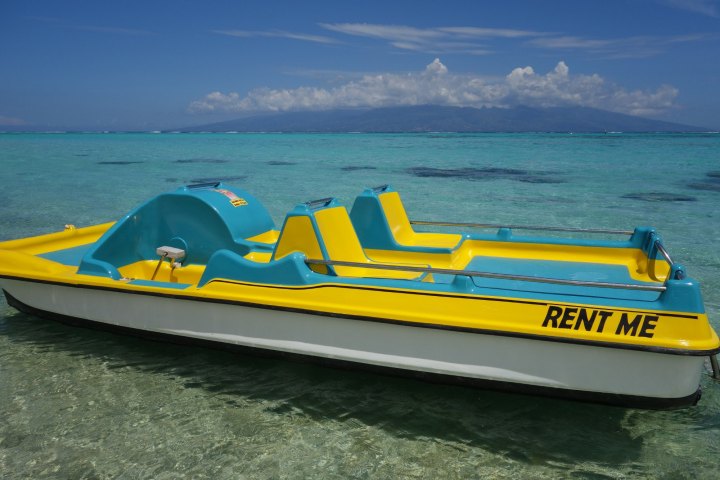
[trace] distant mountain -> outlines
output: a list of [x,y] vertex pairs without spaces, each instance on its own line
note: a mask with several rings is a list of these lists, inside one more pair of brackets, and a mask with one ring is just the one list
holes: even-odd
[[184,132],[361,132],[580,132],[695,132],[708,129],[638,117],[586,107],[563,107],[541,108],[524,107],[504,108],[483,108],[432,106],[408,106],[371,109],[298,112],[259,115],[240,119],[179,129]]

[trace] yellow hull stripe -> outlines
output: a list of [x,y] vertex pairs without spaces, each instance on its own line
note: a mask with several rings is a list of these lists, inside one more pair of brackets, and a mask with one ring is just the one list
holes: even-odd
[[[318,312],[322,314],[382,319],[426,326],[436,326],[496,332],[500,334],[518,334],[569,341],[598,342],[647,348],[663,348],[687,351],[710,351],[718,348],[720,343],[705,314],[607,307],[588,304],[547,302],[506,297],[486,297],[474,295],[436,293],[430,291],[332,283],[310,286],[289,286],[241,283],[235,281],[215,280],[198,289],[196,284],[205,266],[188,266],[172,271],[166,263],[158,274],[158,281],[191,284],[187,289],[176,289],[134,284],[126,280],[117,281],[104,277],[76,274],[76,268],[34,256],[41,253],[93,243],[112,223],[81,229],[72,229],[49,235],[0,243],[0,277],[81,287],[108,289],[130,293],[151,294],[168,297],[251,304],[261,307]],[[121,273],[128,278],[149,279],[157,262],[145,261],[121,268]],[[606,261],[611,249],[599,249],[595,254]],[[413,258],[400,256],[401,262],[416,263]],[[527,248],[528,255],[537,255],[537,251]],[[618,258],[623,258],[624,253],[615,251]]]

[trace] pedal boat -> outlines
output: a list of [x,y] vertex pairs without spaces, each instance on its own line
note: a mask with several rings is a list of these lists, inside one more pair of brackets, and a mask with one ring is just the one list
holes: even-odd
[[[61,232],[0,243],[0,284],[10,305],[24,312],[82,326],[98,327],[158,339],[258,351],[325,363],[509,391],[644,408],[667,408],[695,404],[700,396],[700,379],[708,356],[716,373],[720,342],[705,313],[698,283],[670,258],[656,230],[642,227],[629,231],[585,230],[589,234],[617,235],[621,240],[579,239],[515,235],[520,226],[442,223],[463,233],[415,231],[397,192],[387,185],[364,191],[355,201],[351,213],[334,198],[301,203],[288,213],[279,231],[264,206],[247,191],[217,183],[186,186],[154,197],[117,222],[77,229],[70,224]],[[491,228],[491,233],[465,233],[477,228]]]

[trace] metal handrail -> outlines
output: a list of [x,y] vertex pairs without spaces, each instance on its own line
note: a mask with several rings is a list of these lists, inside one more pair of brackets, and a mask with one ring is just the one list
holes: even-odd
[[374,269],[423,273],[433,273],[498,279],[527,281],[531,282],[557,284],[562,285],[585,286],[620,289],[664,292],[668,288],[664,286],[628,284],[603,282],[558,279],[542,277],[537,277],[466,270],[462,270],[428,267],[420,267],[375,263],[367,263],[333,260],[305,259],[305,264],[312,265],[339,266],[369,268]]
[[659,239],[655,241],[655,246],[656,248],[661,254],[671,267],[675,264],[674,263],[668,252],[666,250]]
[[472,228],[502,228],[547,231],[604,234],[631,235],[635,232],[628,230],[598,229],[573,228],[561,227],[536,226],[518,225],[485,224],[483,223],[467,223],[445,222],[421,221],[415,221],[411,220],[410,223],[414,225],[435,226],[465,227]]
[[321,206],[325,206],[329,204],[335,198],[331,197],[327,197],[325,198],[324,198],[313,200],[306,202],[305,203],[306,206],[310,208],[315,208]]

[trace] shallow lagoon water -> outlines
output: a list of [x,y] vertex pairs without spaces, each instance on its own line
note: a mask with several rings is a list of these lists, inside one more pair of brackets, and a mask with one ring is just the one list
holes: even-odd
[[[717,478],[720,447],[720,384],[703,377],[703,396],[698,407],[663,412],[626,409],[461,388],[149,341],[66,326],[19,313],[0,300],[0,473],[7,478]],[[114,220],[151,196],[200,179],[222,179],[252,192],[267,206],[278,225],[295,203],[335,195],[347,206],[364,187],[390,183],[399,190],[413,219],[627,229],[639,225],[657,226],[673,256],[701,283],[711,323],[720,331],[720,193],[717,188],[720,135],[642,134],[571,135],[567,134],[358,134],[336,135],[274,134],[0,134],[0,240],[61,230],[67,222],[81,226]]]

